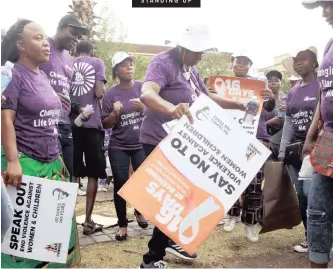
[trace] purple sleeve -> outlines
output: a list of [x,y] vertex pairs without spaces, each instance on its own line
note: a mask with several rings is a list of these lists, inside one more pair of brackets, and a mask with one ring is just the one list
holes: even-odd
[[107,82],[106,78],[105,69],[105,65],[103,61],[99,59],[98,60],[96,66],[96,81],[103,81],[105,83]]
[[149,81],[157,83],[159,85],[160,89],[164,88],[168,83],[169,75],[168,69],[165,66],[158,58],[154,58],[149,64],[146,73],[145,82]]
[[6,109],[17,110],[17,108],[19,100],[21,85],[21,78],[19,73],[14,69],[13,68],[12,74],[12,78],[8,85],[7,85],[6,89],[3,93],[3,96],[7,97],[5,103],[0,106],[2,110]]
[[111,92],[109,92],[113,89],[109,89],[105,95],[103,99],[102,105],[101,116],[101,120],[105,119],[107,117],[112,113],[113,109],[113,103]]

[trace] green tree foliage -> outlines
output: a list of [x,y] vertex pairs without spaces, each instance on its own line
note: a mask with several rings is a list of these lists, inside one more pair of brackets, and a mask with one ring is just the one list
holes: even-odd
[[[290,82],[288,79],[292,74],[292,73],[285,70],[277,70],[280,71],[282,73],[282,77],[283,77],[282,81],[282,85],[281,90],[283,93],[288,93],[290,90],[291,89]],[[270,71],[276,69],[272,69],[268,68],[267,69],[263,69],[262,72],[264,72],[266,74]]]
[[135,67],[135,79],[140,81],[144,80],[144,79],[148,65],[150,61],[151,57],[147,56],[138,55],[136,56]]
[[212,75],[230,75],[232,74],[230,69],[229,66],[230,61],[228,56],[226,54],[222,53],[216,53],[218,54],[211,53],[207,53],[203,55],[202,59],[197,66],[197,68],[202,78],[203,77],[208,77]]
[[114,54],[118,51],[127,51],[128,47],[124,46],[124,41],[127,35],[127,31],[121,22],[113,12],[111,12],[108,6],[104,5],[101,13],[99,17],[101,18],[99,24],[96,28],[94,39],[95,43],[95,55],[104,61],[106,70],[106,75],[108,83],[107,86],[110,86],[115,83],[112,79],[112,58]]
[[124,51],[129,53],[133,53],[136,57],[135,66],[135,80],[143,80],[146,72],[147,67],[151,57],[142,55],[135,55],[136,49],[137,49],[135,45],[126,43],[125,42],[127,35],[127,30],[122,23],[115,13],[113,13],[108,5],[104,5],[101,14],[98,16],[101,18],[99,24],[96,28],[94,40],[95,40],[95,55],[104,61],[106,69],[106,74],[108,82],[107,86],[109,87],[117,83],[117,81],[112,79],[112,58],[115,53],[119,51]]

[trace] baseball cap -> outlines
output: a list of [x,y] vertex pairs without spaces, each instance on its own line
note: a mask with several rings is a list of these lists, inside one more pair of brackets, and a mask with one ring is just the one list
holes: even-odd
[[133,56],[132,56],[125,52],[117,52],[117,54],[116,52],[112,58],[112,68],[113,68],[118,64],[129,58],[130,59],[132,59],[134,61],[136,58]]
[[252,57],[248,51],[244,50],[239,50],[241,51],[238,51],[232,54],[231,57],[231,62],[232,62],[236,59],[234,58],[240,57],[244,57],[248,59],[249,59],[250,63],[251,61],[251,65],[253,64]]
[[316,0],[303,0],[301,1],[304,7],[308,9],[314,9],[320,6],[320,1]]
[[59,20],[58,28],[61,28],[69,26],[82,30],[82,34],[85,35],[89,35],[90,33],[89,29],[83,25],[82,21],[78,16],[73,13],[69,13],[62,17],[60,21]]
[[267,79],[271,78],[272,77],[276,77],[280,79],[281,81],[282,79],[282,73],[276,70],[273,70],[269,71],[266,75]]

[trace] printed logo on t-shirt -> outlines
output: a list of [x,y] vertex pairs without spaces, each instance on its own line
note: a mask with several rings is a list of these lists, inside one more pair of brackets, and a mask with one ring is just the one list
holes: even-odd
[[333,90],[328,90],[325,95],[324,97],[326,98],[331,97],[333,97]]
[[315,101],[316,99],[316,97],[312,97],[306,96],[304,99],[304,101]]
[[91,91],[93,88],[95,84],[95,71],[93,67],[89,64],[87,63],[81,62],[79,63],[75,63],[74,66],[74,80],[72,83],[72,88],[71,88],[73,96],[79,96],[84,95]]

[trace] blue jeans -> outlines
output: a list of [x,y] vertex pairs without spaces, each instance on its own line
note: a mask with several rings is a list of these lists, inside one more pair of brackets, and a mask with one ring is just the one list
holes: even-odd
[[74,153],[74,149],[72,133],[71,125],[69,124],[59,124],[58,127],[58,143],[59,151],[63,159],[65,165],[70,175],[70,181],[72,182],[73,171],[73,167],[74,157],[73,158]]
[[[127,150],[109,149],[109,158],[114,180],[114,202],[118,219],[118,223],[119,227],[127,227],[128,219],[127,221],[126,202],[122,197],[118,195],[118,191],[122,188],[129,178],[129,166],[131,161],[133,169],[135,172],[144,161],[146,157],[145,153],[143,149],[135,150]],[[141,214],[137,210],[136,213]]]
[[326,264],[331,260],[332,238],[333,210],[333,179],[314,172],[309,193],[308,203],[308,234],[309,256],[310,261],[317,264]]
[[299,203],[299,206],[303,224],[305,228],[305,235],[307,238],[307,217],[308,197],[309,191],[312,180],[298,180],[298,178],[299,170],[292,166],[288,166],[288,171],[293,184],[295,185],[296,190]]

